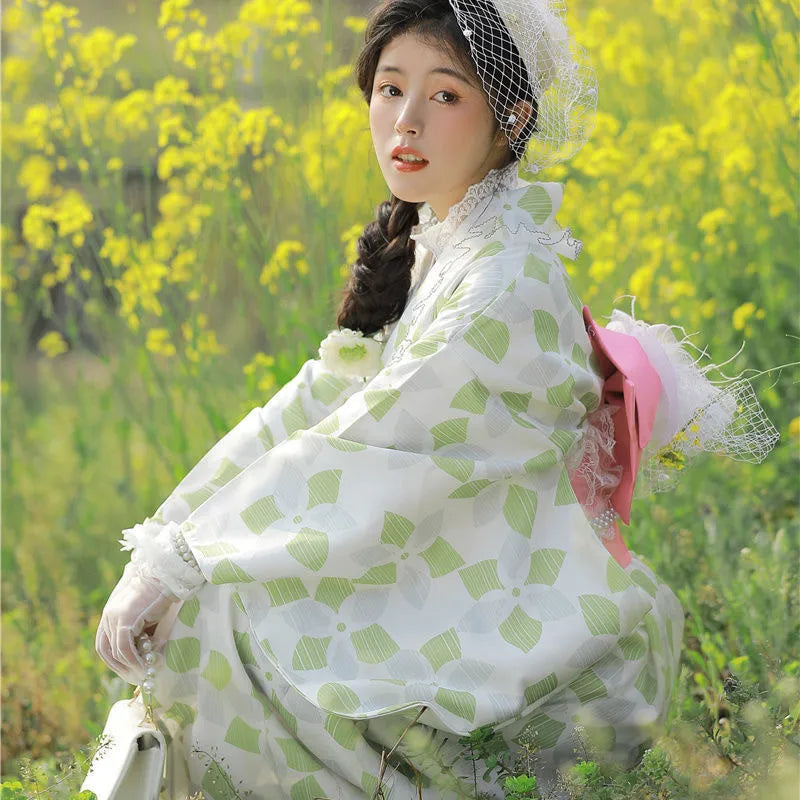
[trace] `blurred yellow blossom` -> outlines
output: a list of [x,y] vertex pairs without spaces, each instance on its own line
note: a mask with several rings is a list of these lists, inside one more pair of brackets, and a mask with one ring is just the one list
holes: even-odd
[[55,231],[52,223],[53,213],[50,207],[32,203],[28,208],[22,222],[22,231],[24,239],[33,247],[40,250],[47,250],[52,247],[55,237]]
[[46,196],[52,191],[52,185],[53,165],[51,161],[40,155],[32,155],[23,162],[19,171],[18,182],[26,191],[27,199],[36,200]]
[[37,343],[37,348],[49,358],[54,358],[68,351],[68,347],[67,343],[59,331],[51,331],[41,337]]
[[305,252],[305,247],[302,242],[291,240],[284,240],[279,243],[268,262],[261,271],[259,282],[263,285],[267,285],[270,294],[276,294],[278,289],[277,281],[283,272],[287,272],[291,267],[291,262],[295,260],[295,269],[301,274],[308,274],[308,262],[303,258],[291,258],[295,256],[302,256]]
[[745,329],[746,323],[755,312],[756,311],[756,307],[754,303],[749,301],[734,309],[732,317],[733,325],[736,330],[741,330]]
[[145,345],[148,350],[156,354],[168,356],[173,356],[176,352],[175,347],[170,340],[170,336],[169,331],[165,328],[155,328],[148,330]]
[[366,30],[367,22],[366,17],[346,16],[343,22],[344,27],[357,34],[362,34]]

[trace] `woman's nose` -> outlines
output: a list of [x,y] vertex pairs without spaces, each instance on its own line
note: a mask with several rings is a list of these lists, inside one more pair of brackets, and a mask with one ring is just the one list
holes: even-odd
[[409,102],[403,108],[395,124],[395,129],[398,134],[409,133],[417,135],[421,132],[422,124],[418,112],[414,109],[413,104]]

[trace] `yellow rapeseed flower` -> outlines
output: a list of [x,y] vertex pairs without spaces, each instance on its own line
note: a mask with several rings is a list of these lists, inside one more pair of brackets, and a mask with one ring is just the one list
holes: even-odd
[[163,0],[160,6],[157,24],[159,28],[163,29],[167,26],[184,22],[186,18],[186,14],[185,9],[191,5],[191,0]]
[[[7,5],[3,10],[2,19],[2,30],[5,34],[19,32],[27,22],[25,12],[20,6]],[[3,65],[5,67],[5,59]]]
[[69,348],[63,336],[57,331],[50,331],[39,339],[36,347],[49,358],[54,358],[61,354],[67,352]]
[[53,212],[50,207],[32,203],[28,208],[23,220],[22,227],[23,238],[33,247],[40,250],[48,250],[52,248],[55,237],[55,231],[52,224]]
[[731,222],[732,220],[730,212],[726,209],[722,208],[717,208],[703,215],[696,226],[707,235],[715,233],[723,226]]
[[52,206],[52,218],[57,225],[59,237],[67,237],[83,231],[87,225],[93,221],[92,211],[82,196],[78,191],[71,189],[64,192]]
[[[277,281],[281,274],[289,270],[293,256],[305,253],[305,247],[301,242],[293,240],[285,240],[279,243],[268,262],[263,268],[258,281],[263,285],[267,285],[271,294],[277,294]],[[303,259],[296,259],[295,268],[302,274],[306,274],[302,271],[308,272],[308,263]],[[299,262],[303,262],[304,267],[298,267]]]
[[343,23],[345,28],[357,34],[363,34],[366,29],[367,21],[365,17],[350,16],[346,16]]
[[51,161],[37,154],[29,157],[22,163],[18,176],[18,183],[25,189],[27,198],[31,200],[37,200],[50,194],[53,188],[52,183],[52,177],[54,169]]
[[151,352],[169,357],[175,355],[176,351],[175,347],[170,340],[170,336],[169,331],[165,328],[154,328],[149,330],[148,329],[145,345],[147,349]]
[[753,302],[748,301],[735,309],[732,315],[733,325],[736,330],[741,330],[745,329],[746,323],[755,312],[757,308]]
[[2,88],[5,98],[18,102],[28,97],[33,72],[31,60],[12,55],[5,55],[2,64]]

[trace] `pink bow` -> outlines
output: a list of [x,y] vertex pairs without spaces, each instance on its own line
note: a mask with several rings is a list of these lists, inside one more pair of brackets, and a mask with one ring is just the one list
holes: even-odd
[[[613,416],[615,436],[613,455],[616,463],[623,466],[622,478],[609,499],[611,504],[626,524],[630,524],[630,513],[634,487],[643,449],[650,442],[661,390],[661,380],[642,347],[635,337],[599,326],[592,317],[588,307],[583,305],[583,320],[604,379],[600,402],[601,407],[606,403],[622,407]],[[623,567],[632,559],[617,526],[614,522],[614,536],[603,540],[607,548]],[[583,482],[576,478],[571,482],[579,502],[585,502],[587,490]]]

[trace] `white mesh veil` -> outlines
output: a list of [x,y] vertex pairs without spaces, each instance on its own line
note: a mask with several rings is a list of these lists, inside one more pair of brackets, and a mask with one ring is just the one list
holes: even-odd
[[[585,52],[569,35],[565,22],[566,10],[563,0],[449,0],[461,29],[469,43],[473,60],[497,118],[520,162],[521,171],[534,174],[543,168],[567,159],[576,153],[588,138],[593,127],[597,102],[597,82],[595,73]],[[515,108],[517,101],[527,101],[529,108],[523,103]]]

